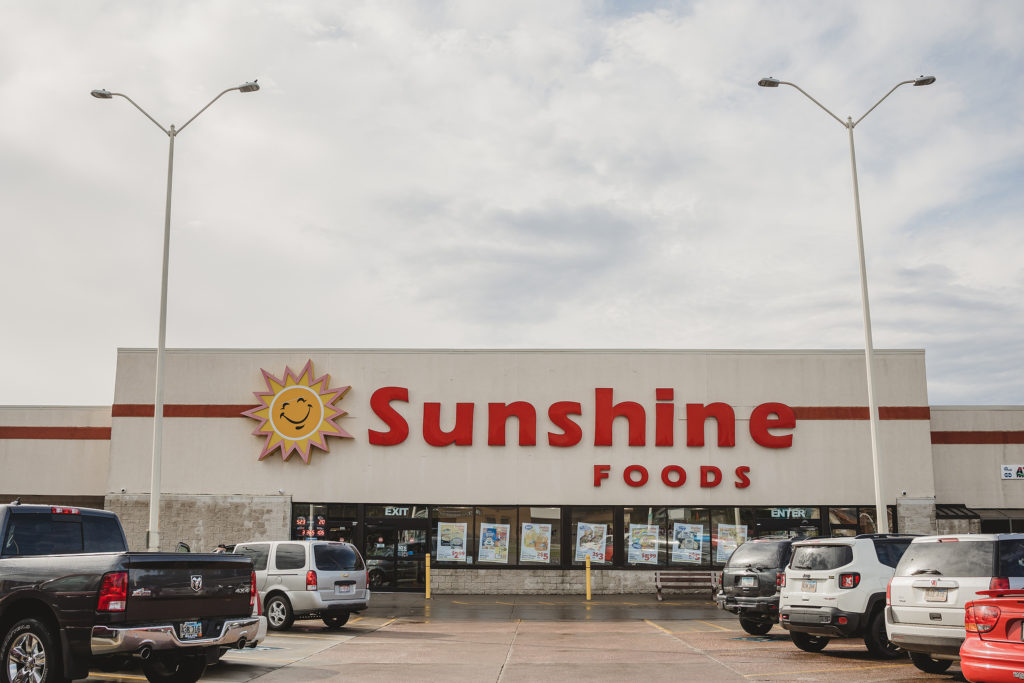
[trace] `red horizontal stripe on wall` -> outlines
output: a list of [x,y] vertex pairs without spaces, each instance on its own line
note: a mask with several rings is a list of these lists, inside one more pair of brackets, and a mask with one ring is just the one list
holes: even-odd
[[[850,407],[793,407],[797,420],[869,420],[869,411],[867,407],[852,406]],[[881,406],[879,410],[879,420],[930,420],[930,408],[926,406]]]
[[[258,406],[251,405],[238,405],[164,404],[164,417],[185,418],[215,418],[242,417],[242,413]],[[112,408],[112,417],[154,417],[154,406],[150,404],[115,404]]]
[[931,436],[931,444],[936,445],[974,445],[997,444],[1024,444],[1024,431],[932,431]]
[[111,440],[111,428],[107,427],[9,427],[0,427],[0,439],[26,439],[49,440]]

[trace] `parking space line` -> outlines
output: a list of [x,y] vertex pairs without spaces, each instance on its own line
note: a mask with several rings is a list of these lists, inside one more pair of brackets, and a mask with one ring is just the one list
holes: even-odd
[[721,631],[729,632],[734,631],[737,629],[731,629],[719,626],[715,624],[706,621],[698,620],[698,622],[712,627]]

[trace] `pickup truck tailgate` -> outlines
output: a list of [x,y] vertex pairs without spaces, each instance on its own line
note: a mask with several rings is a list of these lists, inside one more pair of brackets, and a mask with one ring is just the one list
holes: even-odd
[[193,619],[208,617],[246,617],[252,613],[250,602],[252,566],[249,557],[227,554],[156,553],[127,553],[128,579],[126,621],[138,623]]

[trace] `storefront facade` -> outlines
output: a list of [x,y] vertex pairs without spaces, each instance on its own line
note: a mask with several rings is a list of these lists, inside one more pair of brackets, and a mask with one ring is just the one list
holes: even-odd
[[[736,351],[226,350],[169,350],[166,376],[161,519],[161,543],[171,549],[179,539],[199,549],[252,540],[314,537],[350,540],[364,550],[377,588],[421,588],[428,553],[436,588],[458,591],[573,590],[587,554],[609,592],[649,588],[652,568],[713,569],[744,539],[773,535],[841,535],[875,531],[875,513],[863,353],[852,351]],[[1024,460],[1024,408],[930,408],[923,351],[879,351],[876,355],[883,493],[892,529],[918,533],[1015,523],[1001,510],[1024,510],[1023,483],[994,476],[1000,467]],[[151,349],[119,351],[114,405],[106,409],[0,409],[0,465],[13,474],[0,486],[0,494],[99,502],[122,515],[133,547],[144,548],[149,498],[155,353]]]

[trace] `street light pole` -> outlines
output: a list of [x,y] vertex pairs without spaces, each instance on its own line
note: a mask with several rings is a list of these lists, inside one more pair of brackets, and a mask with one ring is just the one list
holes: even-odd
[[855,122],[850,116],[844,121],[794,83],[764,77],[758,82],[758,86],[774,88],[784,84],[795,88],[847,129],[849,139],[860,275],[860,283],[865,344],[865,358],[868,398],[869,418],[876,514],[876,530],[880,533],[889,533],[888,515],[882,493],[878,436],[878,414],[875,391],[873,338],[871,325],[861,210],[853,131],[860,122],[900,86],[910,84],[917,86],[929,85],[935,82],[935,76],[921,77],[898,83]]
[[124,98],[164,132],[169,137],[169,146],[163,245],[159,326],[156,365],[154,407],[154,418],[149,515],[149,523],[146,542],[148,551],[157,551],[161,548],[159,534],[162,460],[164,397],[164,372],[166,349],[166,322],[172,187],[175,137],[223,95],[231,91],[248,92],[258,91],[260,87],[255,80],[223,91],[201,109],[179,128],[172,125],[166,129],[136,103],[126,95],[101,89],[91,90],[91,95],[100,99],[111,99],[116,96]]

